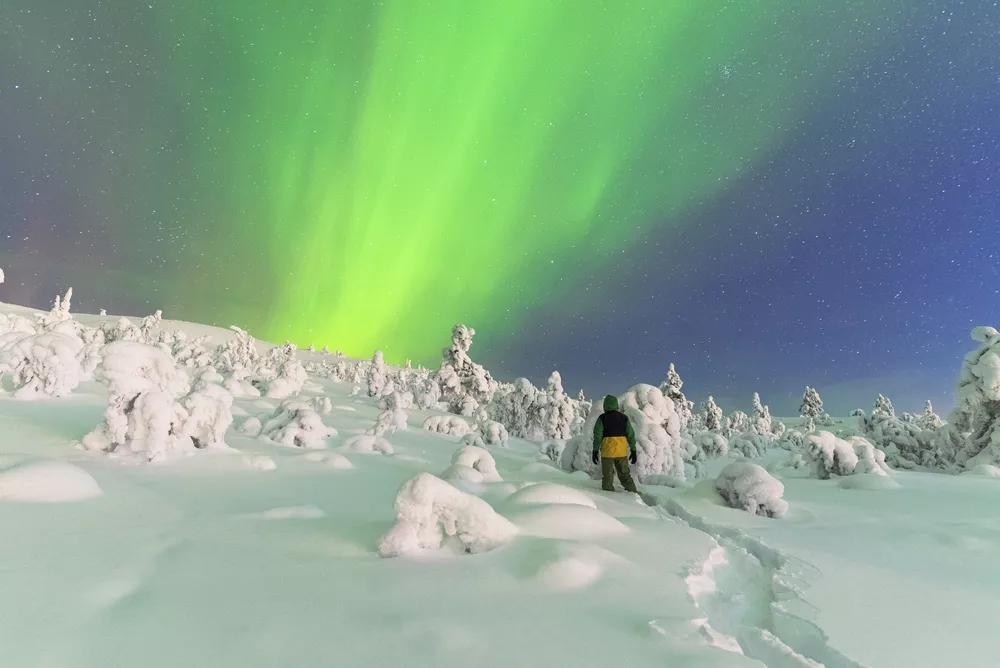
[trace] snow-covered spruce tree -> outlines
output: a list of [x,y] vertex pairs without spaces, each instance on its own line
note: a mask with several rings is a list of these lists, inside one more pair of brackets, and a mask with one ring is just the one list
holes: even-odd
[[107,343],[112,343],[118,341],[145,343],[142,332],[138,326],[126,317],[122,317],[113,325],[109,323],[101,323],[100,328]]
[[823,402],[818,392],[814,388],[806,387],[802,400],[800,408],[800,416],[806,420],[811,419],[817,423],[821,421],[821,417],[824,415]]
[[528,408],[526,437],[541,441],[549,439],[566,440],[572,437],[572,427],[576,419],[576,410],[573,399],[565,393],[562,386],[561,377],[558,372],[553,372],[548,379],[547,389],[534,393],[532,402]]
[[[1000,333],[994,327],[978,327],[972,330],[971,338],[979,344],[979,348],[965,356],[959,378],[957,404],[949,417],[949,425],[940,429],[938,442],[946,457],[953,459],[955,464],[968,468],[980,465],[1000,465]],[[958,444],[953,453],[946,450],[947,445],[953,445]]]
[[219,372],[237,380],[248,380],[258,374],[261,364],[261,357],[257,351],[255,339],[245,331],[234,325],[229,328],[236,334],[233,338],[218,346],[215,350],[213,364]]
[[70,312],[73,290],[71,286],[66,292],[64,297],[56,296],[52,309],[47,313],[37,315],[36,318],[39,328],[44,331],[50,331],[58,324],[72,320],[72,316]]
[[388,381],[387,372],[382,351],[376,350],[373,355],[367,371],[366,383],[367,389],[367,393],[369,397],[378,398],[382,396]]
[[886,397],[881,394],[879,394],[875,401],[872,413],[872,417],[885,418],[894,417],[896,416],[894,408],[891,401]]
[[677,372],[673,363],[670,363],[666,379],[660,386],[661,392],[673,402],[680,421],[681,429],[683,430],[687,429],[693,419],[693,402],[688,400],[682,391],[683,381]]
[[708,431],[719,432],[723,429],[723,411],[715,402],[713,397],[709,396],[707,400],[702,406],[701,414],[703,427]]
[[452,341],[450,347],[442,350],[442,362],[438,377],[442,392],[442,400],[447,403],[450,412],[468,416],[473,414],[478,407],[488,405],[499,385],[484,368],[470,359],[469,352],[475,330],[464,325],[455,325],[452,330]]
[[107,384],[110,396],[104,421],[82,440],[85,447],[146,461],[156,461],[206,448],[226,448],[224,441],[225,432],[232,421],[231,409],[232,397],[220,387],[198,382],[192,390],[185,374],[178,369],[169,355],[157,347],[131,341],[116,341],[102,348],[102,360],[94,376]]
[[84,346],[79,338],[55,332],[20,337],[6,346],[0,346],[0,377],[8,370],[13,376],[14,398],[21,399],[54,398],[68,395],[81,381],[85,374],[80,362],[80,354]]
[[519,438],[528,438],[529,420],[537,389],[525,378],[517,378],[513,384],[500,386],[489,406],[489,413],[491,418],[505,426],[510,435]]
[[773,420],[768,406],[762,404],[759,394],[755,392],[753,396],[753,413],[751,425],[751,429],[756,433],[766,437],[773,437]]
[[735,434],[741,433],[749,430],[751,426],[750,417],[742,411],[736,410],[726,418],[723,434],[728,438]]
[[162,343],[169,345],[171,354],[178,365],[190,368],[202,368],[211,366],[213,361],[213,352],[208,346],[211,340],[210,335],[205,335],[189,340],[187,334],[180,330],[176,330],[171,334],[161,334]]
[[143,318],[140,323],[139,328],[141,336],[141,341],[148,344],[155,344],[159,339],[159,332],[162,321],[162,310],[157,310],[152,314]]
[[929,430],[935,430],[943,426],[944,422],[934,411],[931,400],[926,400],[924,410],[918,420],[918,424],[922,429]]

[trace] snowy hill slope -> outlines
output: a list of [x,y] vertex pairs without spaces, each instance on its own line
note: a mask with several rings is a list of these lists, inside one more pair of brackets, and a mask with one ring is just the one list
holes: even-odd
[[[490,448],[501,482],[481,482],[451,466],[461,439],[420,428],[435,411],[406,410],[407,428],[384,434],[394,454],[361,453],[353,439],[371,428],[383,409],[345,384],[311,376],[300,398],[327,397],[331,409],[321,420],[337,432],[319,449],[283,446],[241,433],[244,419],[276,410],[280,399],[236,397],[225,441],[231,449],[201,450],[182,458],[136,466],[78,446],[81,439],[103,419],[109,396],[104,384],[85,380],[66,398],[21,401],[0,394],[0,588],[0,640],[6,665],[29,667],[190,666],[635,666],[991,666],[1000,647],[987,627],[996,617],[1000,580],[991,573],[1000,542],[995,515],[1000,480],[897,472],[898,489],[845,489],[836,482],[784,477],[788,516],[778,521],[724,508],[709,480],[675,489],[642,486],[649,508],[630,495],[601,492],[595,480],[555,469],[532,442],[511,438],[506,448]],[[444,474],[457,486],[481,498],[517,527],[517,535],[497,549],[469,556],[455,543],[390,560],[377,556],[378,543],[394,524],[396,491],[420,473]],[[216,344],[230,339],[230,331],[172,322],[192,337],[211,334]],[[91,327],[117,317],[74,316]],[[0,313],[36,313],[2,304]],[[709,462],[717,470],[732,459]]]

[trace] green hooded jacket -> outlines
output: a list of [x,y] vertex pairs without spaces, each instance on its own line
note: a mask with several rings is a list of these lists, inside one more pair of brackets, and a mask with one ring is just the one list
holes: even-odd
[[[595,454],[600,452],[602,442],[604,438],[604,426],[602,420],[598,419],[594,426],[593,453]],[[636,440],[633,427],[630,420],[626,420],[627,424],[626,431],[626,438],[628,443],[630,455],[633,455],[636,451]],[[611,395],[607,395],[604,400],[603,407],[605,413],[613,411],[619,411],[619,403],[617,397]]]

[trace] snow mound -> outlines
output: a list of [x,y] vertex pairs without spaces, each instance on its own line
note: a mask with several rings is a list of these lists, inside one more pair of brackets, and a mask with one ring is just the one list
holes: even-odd
[[962,473],[962,475],[971,475],[995,478],[1000,478],[1000,467],[987,464],[981,464],[975,466],[969,470]]
[[497,470],[494,458],[488,451],[480,447],[467,445],[458,449],[453,456],[451,469],[458,467],[463,467],[471,469],[482,475],[482,482],[490,483],[503,481]]
[[263,428],[263,424],[260,418],[255,416],[250,416],[243,421],[237,429],[238,433],[252,437],[260,437]]
[[277,469],[277,466],[273,459],[269,457],[261,455],[246,458],[247,464],[253,468],[263,471],[273,471]]
[[787,512],[788,504],[781,498],[784,491],[784,485],[768,473],[763,467],[748,461],[742,460],[730,464],[723,468],[716,480],[715,488],[729,507],[768,517],[781,517]]
[[517,532],[517,528],[508,520],[495,512],[489,504],[479,498],[463,492],[441,479],[427,473],[422,473],[405,483],[397,494],[395,505],[397,520],[395,526],[379,541],[378,554],[384,558],[416,553],[424,550],[441,548],[446,537],[452,537],[460,543],[465,553],[478,553],[494,549],[511,540]]
[[646,485],[659,486],[674,488],[681,488],[691,486],[686,481],[670,475],[654,475],[646,478],[642,483]]
[[574,591],[582,589],[596,582],[603,574],[608,566],[626,562],[621,557],[605,549],[595,545],[558,543],[549,543],[546,547],[546,554],[534,575],[533,579],[537,586],[549,591]]
[[469,433],[470,428],[467,422],[461,418],[456,416],[431,416],[424,421],[423,428],[428,431],[458,437],[462,437]]
[[337,431],[325,425],[314,404],[305,400],[293,398],[284,400],[275,410],[273,414],[262,426],[261,437],[283,445],[316,449],[325,448],[327,439],[337,435]]
[[355,468],[348,458],[341,454],[330,452],[311,452],[304,456],[307,461],[323,464],[331,468],[339,470],[347,470]]
[[618,520],[605,512],[587,506],[576,504],[551,504],[532,507],[517,513],[511,517],[523,534],[538,537],[567,540],[594,540],[627,533],[631,530]]
[[390,443],[385,439],[379,436],[372,434],[362,434],[351,437],[347,440],[344,447],[347,452],[363,454],[373,454],[377,453],[387,455],[392,455],[394,450]]
[[578,505],[596,508],[596,502],[586,493],[576,489],[553,483],[537,483],[526,486],[509,497],[505,502],[514,505],[563,504]]
[[100,496],[102,492],[96,481],[91,475],[79,468],[65,462],[49,461],[33,461],[16,465],[0,473],[0,500],[35,502],[69,502],[86,500]]
[[845,489],[879,490],[896,489],[900,487],[899,483],[885,474],[865,473],[843,477],[838,480],[838,486]]

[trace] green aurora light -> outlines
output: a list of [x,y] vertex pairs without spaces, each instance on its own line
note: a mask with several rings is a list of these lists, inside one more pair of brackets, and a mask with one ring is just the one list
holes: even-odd
[[[731,1],[567,0],[393,0],[381,3],[249,1],[214,10],[192,1],[175,3],[164,18],[189,61],[178,72],[221,70],[227,83],[206,99],[198,127],[219,139],[199,150],[201,169],[231,174],[217,207],[245,215],[211,238],[237,234],[268,257],[258,280],[268,290],[267,319],[256,331],[267,338],[333,346],[353,356],[367,356],[380,347],[390,360],[432,361],[456,321],[498,334],[514,331],[530,312],[580,291],[580,282],[614,269],[622,250],[641,241],[652,226],[670,225],[675,214],[704,200],[777,145],[813,96],[823,93],[867,37],[877,32],[875,3],[848,2],[829,9],[796,0]],[[831,31],[854,37],[829,39]]]

